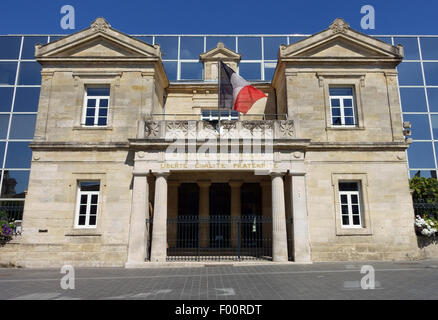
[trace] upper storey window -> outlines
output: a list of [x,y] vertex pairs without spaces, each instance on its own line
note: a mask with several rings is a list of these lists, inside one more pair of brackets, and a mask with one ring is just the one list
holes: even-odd
[[356,126],[357,123],[356,118],[356,112],[355,108],[353,87],[332,87],[329,89],[330,95],[330,102],[332,122],[332,126]]
[[110,95],[110,87],[87,87],[86,89],[84,105],[83,124],[85,126],[107,126],[108,110]]

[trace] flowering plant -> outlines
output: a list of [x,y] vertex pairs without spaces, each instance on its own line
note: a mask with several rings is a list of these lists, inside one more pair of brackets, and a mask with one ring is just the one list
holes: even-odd
[[13,222],[9,222],[6,217],[8,215],[4,212],[0,212],[0,246],[4,245],[11,240],[14,233],[15,228],[15,224]]
[[428,216],[424,216],[422,217],[417,215],[415,221],[415,228],[417,232],[418,235],[421,235],[429,237],[436,236],[434,235],[438,232],[437,227],[438,229],[438,221],[432,217]]

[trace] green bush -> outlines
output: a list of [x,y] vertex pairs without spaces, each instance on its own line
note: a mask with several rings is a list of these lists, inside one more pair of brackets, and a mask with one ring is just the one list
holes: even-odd
[[414,201],[418,202],[422,202],[433,203],[438,202],[438,180],[434,178],[415,177],[410,180],[410,187],[413,192],[413,197]]

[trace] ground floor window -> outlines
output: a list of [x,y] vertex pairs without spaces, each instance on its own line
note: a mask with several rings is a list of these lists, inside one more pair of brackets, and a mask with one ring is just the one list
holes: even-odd
[[75,228],[95,228],[97,224],[97,218],[99,197],[100,185],[100,181],[80,181],[78,184],[78,195],[76,216],[75,223]]
[[342,221],[342,228],[362,228],[361,207],[360,186],[360,182],[339,182],[339,192],[341,209]]

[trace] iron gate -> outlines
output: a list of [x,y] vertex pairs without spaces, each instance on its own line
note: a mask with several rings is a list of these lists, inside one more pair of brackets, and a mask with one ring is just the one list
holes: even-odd
[[239,217],[223,216],[211,216],[207,217],[191,216],[180,216],[167,219],[167,261],[201,261],[210,260],[214,261],[231,260],[237,261],[248,260],[271,260],[272,254],[272,217],[244,215]]

